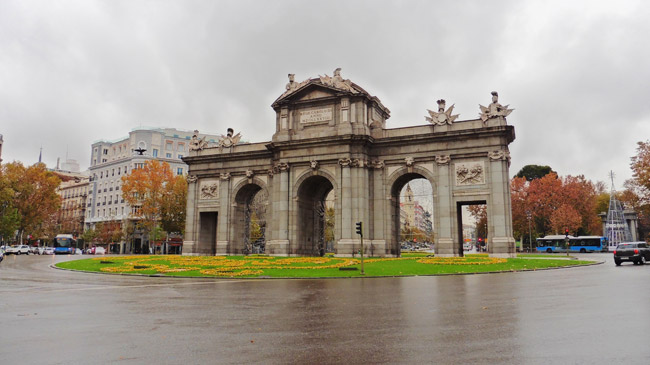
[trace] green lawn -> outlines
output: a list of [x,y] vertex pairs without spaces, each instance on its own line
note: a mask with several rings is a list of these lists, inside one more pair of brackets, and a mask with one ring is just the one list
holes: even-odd
[[[360,258],[311,257],[228,256],[188,256],[166,255],[164,256],[122,256],[93,258],[69,261],[55,264],[60,268],[84,271],[114,273],[135,273],[149,275],[196,277],[238,277],[253,278],[258,277],[287,278],[334,277],[360,277]],[[483,254],[472,255],[462,258],[437,258],[410,254],[402,258],[366,258],[364,262],[365,276],[395,276],[436,275],[506,271],[534,270],[548,268],[589,264],[594,262],[577,260],[521,258],[507,259],[490,258]]]

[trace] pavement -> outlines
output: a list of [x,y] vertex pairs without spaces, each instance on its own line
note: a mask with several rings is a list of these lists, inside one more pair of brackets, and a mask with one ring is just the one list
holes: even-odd
[[104,275],[55,270],[48,266],[54,262],[83,258],[78,256],[8,256],[0,265],[0,364],[9,364],[347,364],[650,364],[648,329],[650,317],[650,265],[614,265],[611,253],[576,254],[580,258],[606,261],[603,265],[544,271],[436,277],[338,279],[190,279]]

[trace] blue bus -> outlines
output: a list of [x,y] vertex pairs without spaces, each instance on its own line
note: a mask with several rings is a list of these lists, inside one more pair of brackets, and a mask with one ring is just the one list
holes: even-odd
[[[600,236],[579,236],[577,237],[569,236],[569,251],[574,252],[586,253],[587,252],[599,252],[607,250],[607,238]],[[567,252],[565,240],[565,235],[551,235],[543,238],[537,238],[537,252],[544,252],[548,253],[559,252]]]
[[75,254],[76,248],[76,240],[72,235],[68,234],[60,234],[55,237],[53,241],[54,251],[55,254]]

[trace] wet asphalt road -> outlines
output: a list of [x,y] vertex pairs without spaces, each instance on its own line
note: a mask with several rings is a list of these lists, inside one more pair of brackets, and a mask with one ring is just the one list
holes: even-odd
[[586,267],[532,272],[433,277],[302,280],[263,280],[177,279],[84,274],[51,269],[49,263],[80,257],[28,256],[9,256],[0,264],[0,364],[205,364],[222,363],[271,364],[388,363],[419,364],[432,363],[459,364],[650,364],[650,265],[638,266],[626,263],[616,268],[609,254],[585,254],[584,258],[605,260],[605,264]]

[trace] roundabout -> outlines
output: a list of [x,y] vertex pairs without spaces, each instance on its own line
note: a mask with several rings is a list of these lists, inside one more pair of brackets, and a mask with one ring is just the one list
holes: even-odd
[[238,256],[119,256],[99,257],[61,262],[55,265],[56,268],[89,272],[116,274],[129,274],[153,276],[248,278],[316,278],[424,276],[526,271],[589,265],[600,263],[595,261],[569,259],[559,256],[539,257],[535,256],[507,259],[478,254],[461,257],[434,257],[430,254],[422,253],[410,253],[401,258],[368,258],[364,259],[344,257],[279,257],[259,255]]

